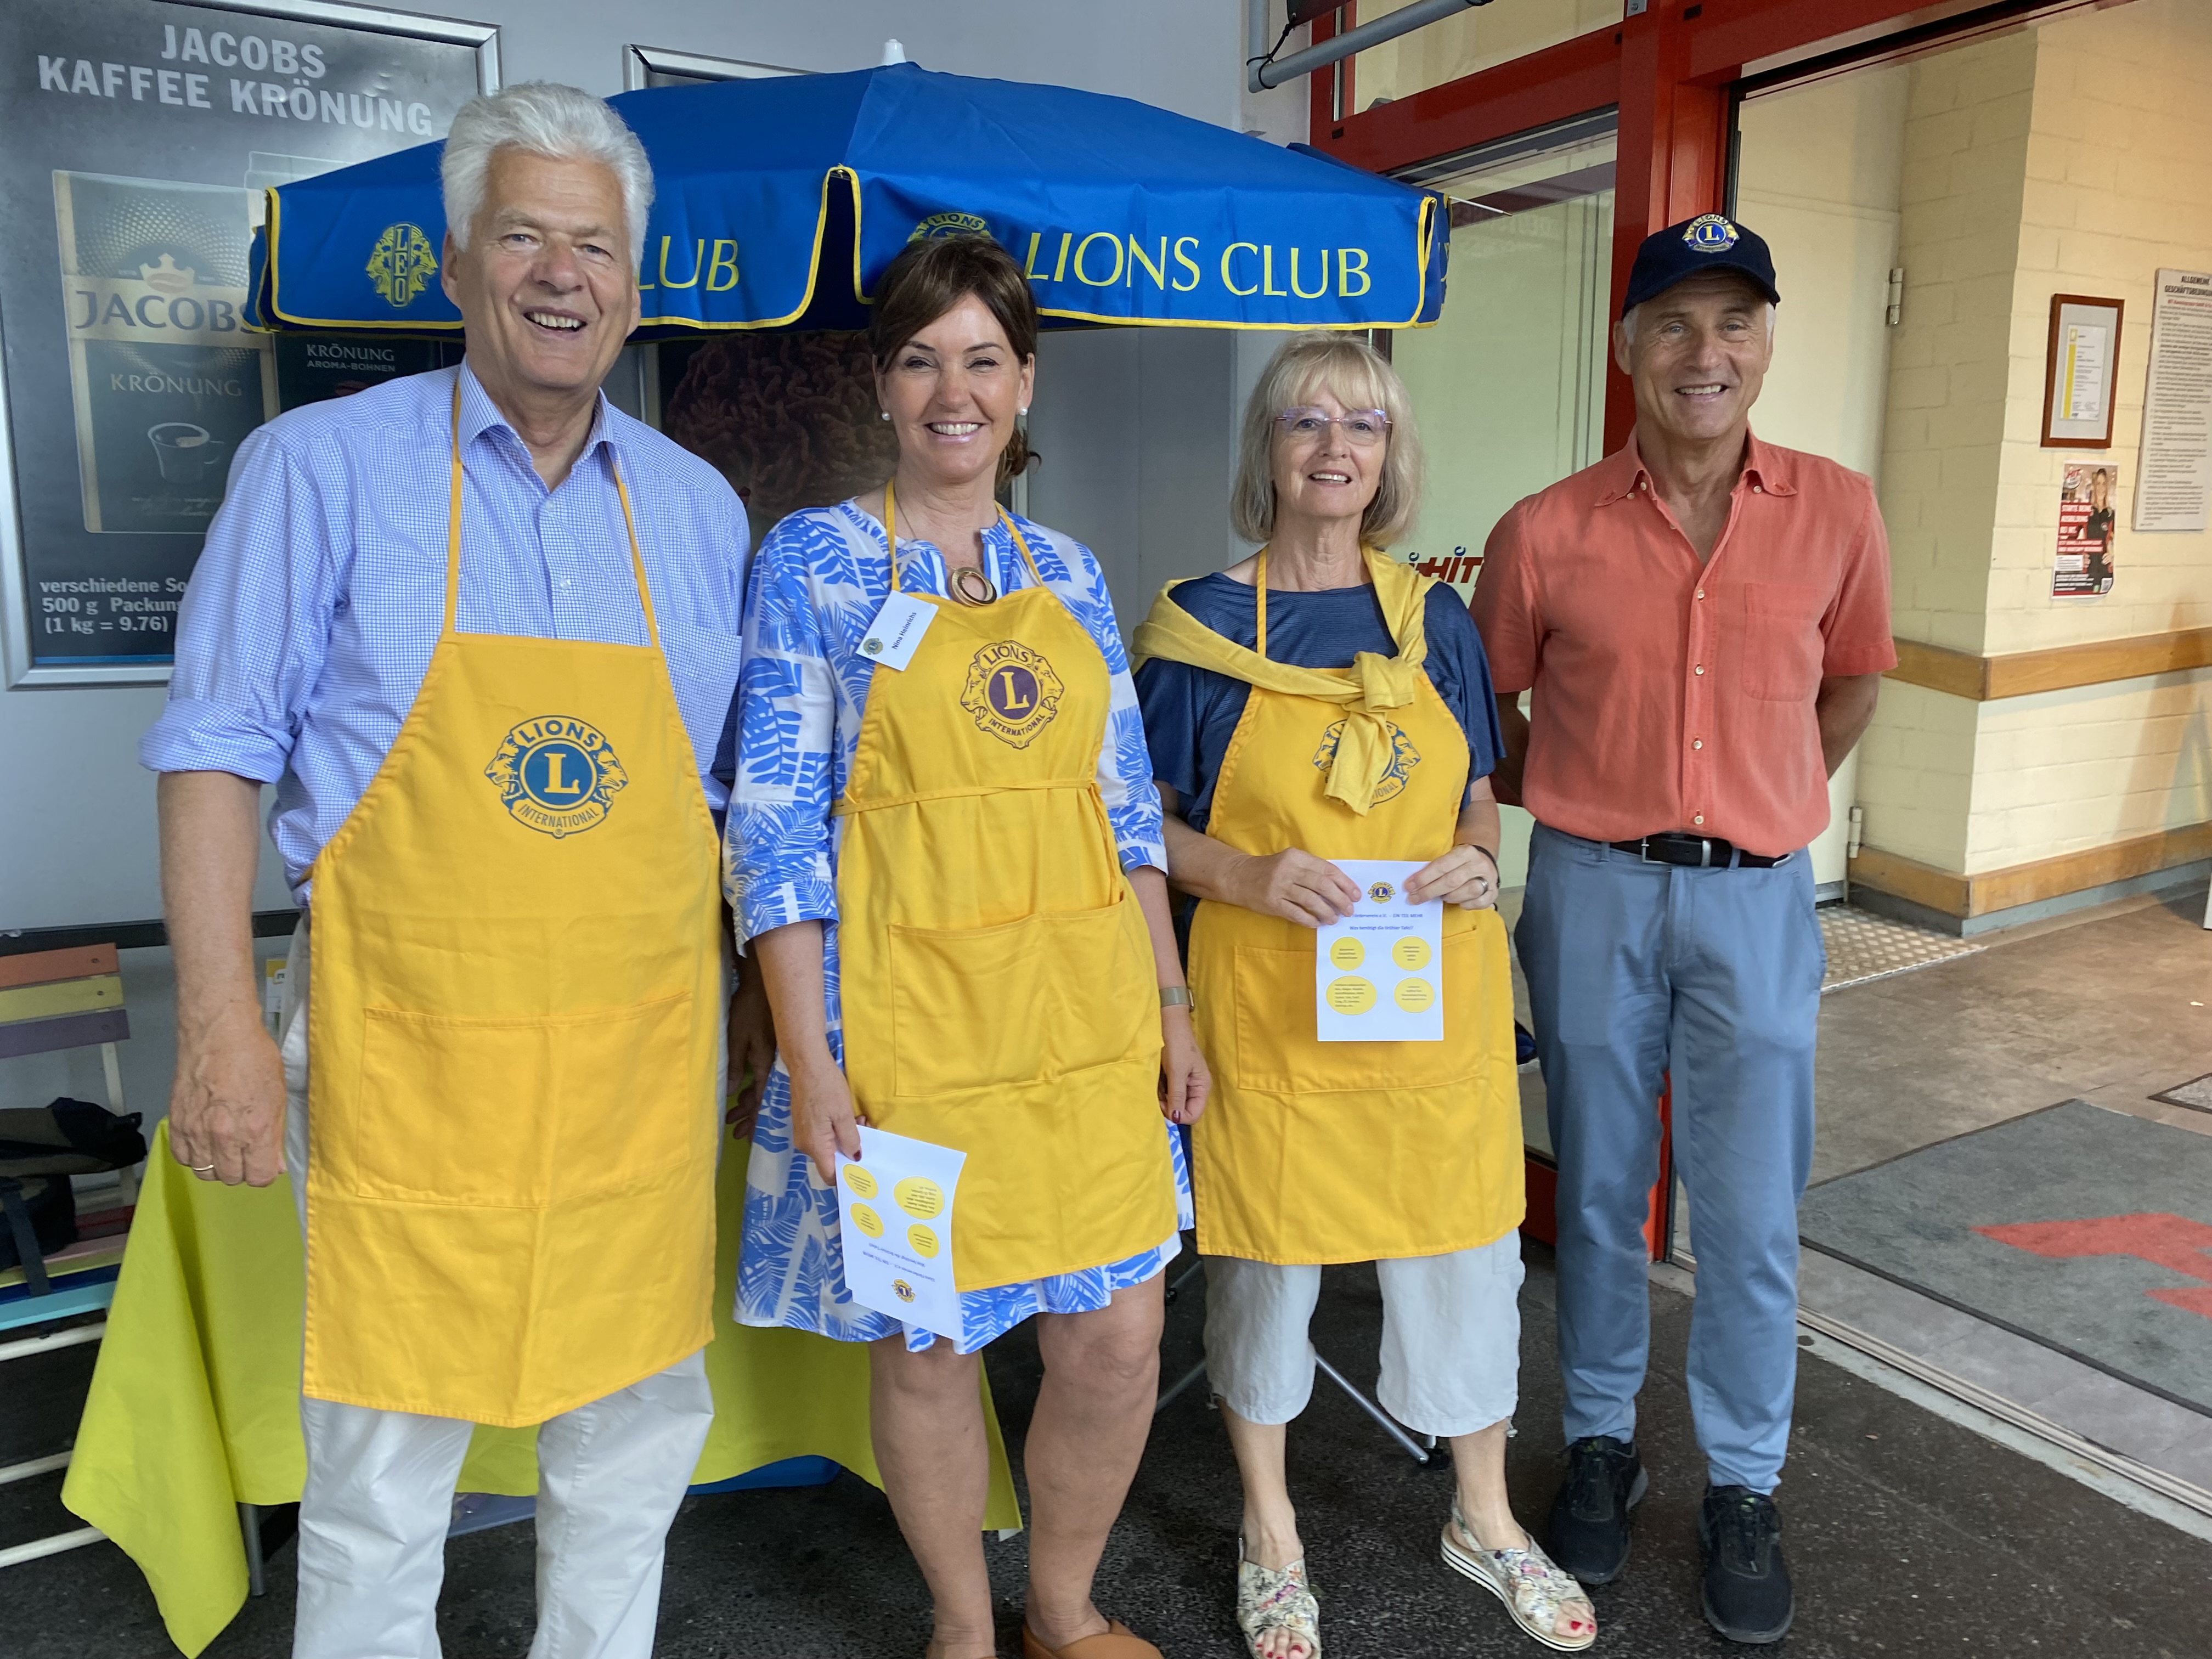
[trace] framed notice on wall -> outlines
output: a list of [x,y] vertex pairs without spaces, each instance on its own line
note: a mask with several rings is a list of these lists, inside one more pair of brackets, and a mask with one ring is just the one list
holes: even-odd
[[0,185],[11,209],[10,233],[0,247],[0,578],[7,684],[160,683],[168,672],[177,606],[242,438],[282,408],[434,365],[438,349],[428,342],[270,339],[241,327],[250,240],[266,187],[437,139],[465,100],[497,84],[496,29],[318,0],[226,5],[185,0],[6,0],[0,18]]
[[2041,447],[2104,449],[2111,446],[2123,305],[2120,300],[2057,294],[2051,298]]
[[2212,524],[2212,273],[2161,268],[2158,273],[2132,526],[2138,532],[2202,532]]

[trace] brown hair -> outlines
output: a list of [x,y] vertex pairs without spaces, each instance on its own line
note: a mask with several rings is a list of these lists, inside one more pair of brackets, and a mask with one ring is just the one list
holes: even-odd
[[[919,333],[971,295],[981,301],[999,324],[1018,361],[1025,364],[1035,357],[1039,329],[1038,312],[1029,280],[1012,255],[989,236],[972,234],[910,240],[879,277],[866,337],[878,372],[886,372],[893,357]],[[1018,428],[999,458],[998,477],[1000,485],[1024,471],[1036,459]]]

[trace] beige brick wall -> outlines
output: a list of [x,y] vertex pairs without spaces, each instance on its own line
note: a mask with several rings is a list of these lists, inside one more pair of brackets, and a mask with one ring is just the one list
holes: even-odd
[[1972,653],[1984,651],[1992,526],[1996,518],[2007,393],[2006,364],[2037,58],[2037,35],[2027,32],[1931,57],[1913,64],[1905,108],[1898,263],[1907,273],[1903,320],[1893,338],[1881,479],[1882,504],[1892,542],[1894,624],[1900,635]]
[[[1984,650],[2015,652],[2212,624],[2212,532],[2136,534],[2130,527],[2151,331],[2154,273],[2161,266],[2212,270],[2212,6],[2203,0],[2137,0],[2137,3],[2072,17],[2035,32],[2036,81],[2027,142],[2011,325],[2009,375]],[[2124,301],[2112,447],[2100,453],[2039,448],[2051,295],[2063,291]],[[2085,459],[2115,468],[2119,520],[2114,592],[2094,599],[2052,599],[2049,588],[2063,468]]]
[[[1896,629],[1899,636],[1990,655],[2212,624],[2212,534],[2135,534],[2130,522],[2156,269],[2212,269],[2212,6],[2203,0],[2139,0],[1917,62],[1906,107],[1899,262],[1907,273],[1904,320],[1894,338],[1881,489],[1893,544]],[[1859,793],[1869,843],[1960,873],[1979,873],[2212,818],[2212,670],[1978,704],[1890,681],[1862,753]],[[2048,451],[2039,447],[2050,298],[2058,291],[2115,296],[2126,301],[2112,448],[2106,452]],[[2117,470],[2120,520],[2115,592],[2094,600],[2054,600],[2049,590],[2063,467],[2091,456]]]

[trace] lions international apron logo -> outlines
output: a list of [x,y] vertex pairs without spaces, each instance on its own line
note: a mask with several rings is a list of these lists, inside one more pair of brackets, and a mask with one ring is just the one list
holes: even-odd
[[987,221],[980,216],[967,212],[946,211],[932,215],[918,222],[909,237],[909,242],[969,235],[987,236],[990,234]]
[[520,724],[507,733],[483,775],[501,791],[501,803],[518,822],[557,839],[594,828],[608,816],[613,795],[627,785],[627,774],[602,733],[587,724],[567,716],[545,716]]
[[[1378,781],[1370,799],[1370,808],[1395,798],[1407,788],[1411,769],[1420,763],[1420,757],[1408,735],[1395,723],[1386,722],[1392,750],[1389,768]],[[1312,761],[1314,767],[1326,775],[1333,767],[1346,721],[1340,719],[1327,726]]]
[[434,250],[425,233],[413,223],[399,222],[386,228],[375,244],[365,268],[374,290],[394,308],[404,308],[418,295],[438,268]]
[[1723,215],[1709,213],[1694,217],[1684,228],[1681,239],[1693,249],[1702,252],[1712,253],[1727,251],[1737,243],[1740,234],[1737,228]]
[[1044,656],[1014,640],[1004,640],[984,646],[974,657],[960,702],[974,717],[979,729],[1017,748],[1025,748],[1055,718],[1065,686]]

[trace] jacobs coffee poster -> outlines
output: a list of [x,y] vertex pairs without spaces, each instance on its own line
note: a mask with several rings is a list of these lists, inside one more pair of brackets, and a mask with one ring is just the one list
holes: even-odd
[[272,339],[242,326],[251,240],[266,187],[441,138],[460,105],[493,80],[492,28],[466,25],[368,13],[350,24],[345,5],[315,5],[310,16],[156,0],[7,0],[0,14],[0,174],[13,234],[0,240],[0,333],[4,333],[6,475],[15,499],[0,505],[11,674],[50,681],[160,678],[171,655],[176,608],[241,440],[279,410],[436,364],[436,343],[397,339]]

